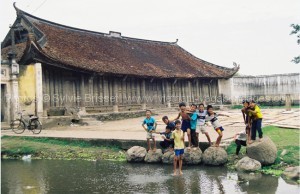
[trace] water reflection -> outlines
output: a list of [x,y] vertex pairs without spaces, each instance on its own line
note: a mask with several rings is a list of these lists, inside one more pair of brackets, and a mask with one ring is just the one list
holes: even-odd
[[172,176],[172,165],[129,164],[125,163],[104,161],[105,162],[71,161],[49,160],[34,160],[30,163],[25,163],[22,161],[2,161],[1,182],[1,193],[79,193],[178,193],[243,193],[262,193],[266,194],[277,193],[299,193],[299,185],[289,185],[280,178],[258,174],[252,175],[240,173],[230,172],[223,167],[191,166],[184,166],[184,175],[176,177]]

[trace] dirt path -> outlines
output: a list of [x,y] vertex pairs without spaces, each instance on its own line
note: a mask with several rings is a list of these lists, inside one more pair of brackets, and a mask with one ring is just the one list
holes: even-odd
[[[94,122],[91,122],[89,126],[77,126],[59,127],[48,129],[43,130],[40,135],[33,135],[30,131],[26,130],[23,134],[19,135],[15,134],[10,130],[1,130],[2,135],[27,136],[52,137],[79,138],[88,138],[111,139],[121,139],[144,140],[146,137],[146,132],[142,129],[141,124],[144,118],[145,117],[140,117],[136,118],[114,121],[110,121],[102,122],[98,121]],[[300,109],[294,109],[293,113],[287,114],[283,114],[284,109],[263,109],[262,111],[264,116],[263,123],[264,126],[269,125],[278,125],[297,128],[300,128]],[[234,134],[244,129],[245,127],[242,116],[240,110],[229,110],[227,111],[223,111],[221,112],[228,115],[231,117],[221,117],[219,118],[225,129],[223,139],[233,138]],[[177,112],[175,111],[165,111],[153,117],[158,121],[158,126],[157,131],[163,131],[165,126],[161,120],[162,116],[166,115],[170,118],[176,118]],[[211,126],[208,131],[213,141],[215,141],[217,137],[217,133],[213,129]],[[204,142],[207,141],[205,135],[200,135],[200,142]],[[160,141],[160,135],[156,135]]]

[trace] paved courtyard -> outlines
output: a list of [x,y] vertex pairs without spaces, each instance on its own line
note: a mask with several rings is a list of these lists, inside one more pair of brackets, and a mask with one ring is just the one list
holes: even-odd
[[[140,125],[145,117],[136,118],[121,120],[100,122],[102,121],[91,121],[88,126],[69,126],[50,128],[43,130],[39,135],[33,135],[30,131],[26,130],[22,135],[15,134],[10,130],[1,130],[2,135],[27,136],[52,137],[77,138],[91,138],[108,139],[143,140],[146,138],[146,134]],[[284,113],[284,109],[263,109],[262,112],[264,116],[263,122],[263,126],[272,125],[290,128],[300,128],[300,109],[295,109],[290,113]],[[218,117],[225,128],[223,140],[230,139],[234,136],[235,133],[240,131],[245,128],[240,110],[229,110],[227,111],[218,111],[221,113],[229,115],[229,117]],[[157,131],[164,131],[165,124],[161,120],[162,116],[166,115],[170,118],[175,118],[178,112],[174,110],[164,110],[153,117],[158,121]],[[214,142],[217,138],[217,134],[212,127],[208,127],[208,131]],[[200,135],[200,142],[207,141],[205,135]],[[160,135],[156,135],[157,139],[160,139]]]

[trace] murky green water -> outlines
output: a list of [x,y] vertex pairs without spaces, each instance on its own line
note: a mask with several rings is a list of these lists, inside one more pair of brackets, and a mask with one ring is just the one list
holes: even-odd
[[266,194],[279,193],[288,194],[299,193],[300,190],[298,185],[292,185],[288,184],[281,178],[264,175],[257,175],[239,174],[227,171],[225,167],[184,166],[184,176],[172,177],[172,166],[166,165],[130,164],[122,162],[112,162],[106,161],[100,162],[78,161],[46,160],[33,160],[29,162],[24,161],[2,160],[1,168],[1,194],[9,193],[13,194],[30,193],[48,193],[59,194],[76,193],[80,194],[87,193],[183,193],[202,193],[206,194],[215,193],[226,193],[230,194],[237,193],[257,193]]

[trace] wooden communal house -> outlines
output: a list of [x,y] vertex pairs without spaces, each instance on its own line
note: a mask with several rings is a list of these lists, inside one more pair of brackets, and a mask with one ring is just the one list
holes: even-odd
[[[239,67],[227,68],[213,64],[198,58],[185,50],[175,42],[164,42],[140,39],[123,36],[118,32],[103,33],[80,29],[48,21],[29,14],[15,7],[18,16],[1,45],[2,56],[1,65],[3,72],[1,89],[4,93],[4,114],[13,115],[7,110],[23,109],[34,112],[40,115],[49,115],[49,110],[64,109],[75,107],[80,107],[88,112],[118,111],[173,106],[181,101],[192,102],[202,102],[203,98],[219,96],[218,80],[230,78],[238,71]],[[10,100],[7,96],[19,99]]]

